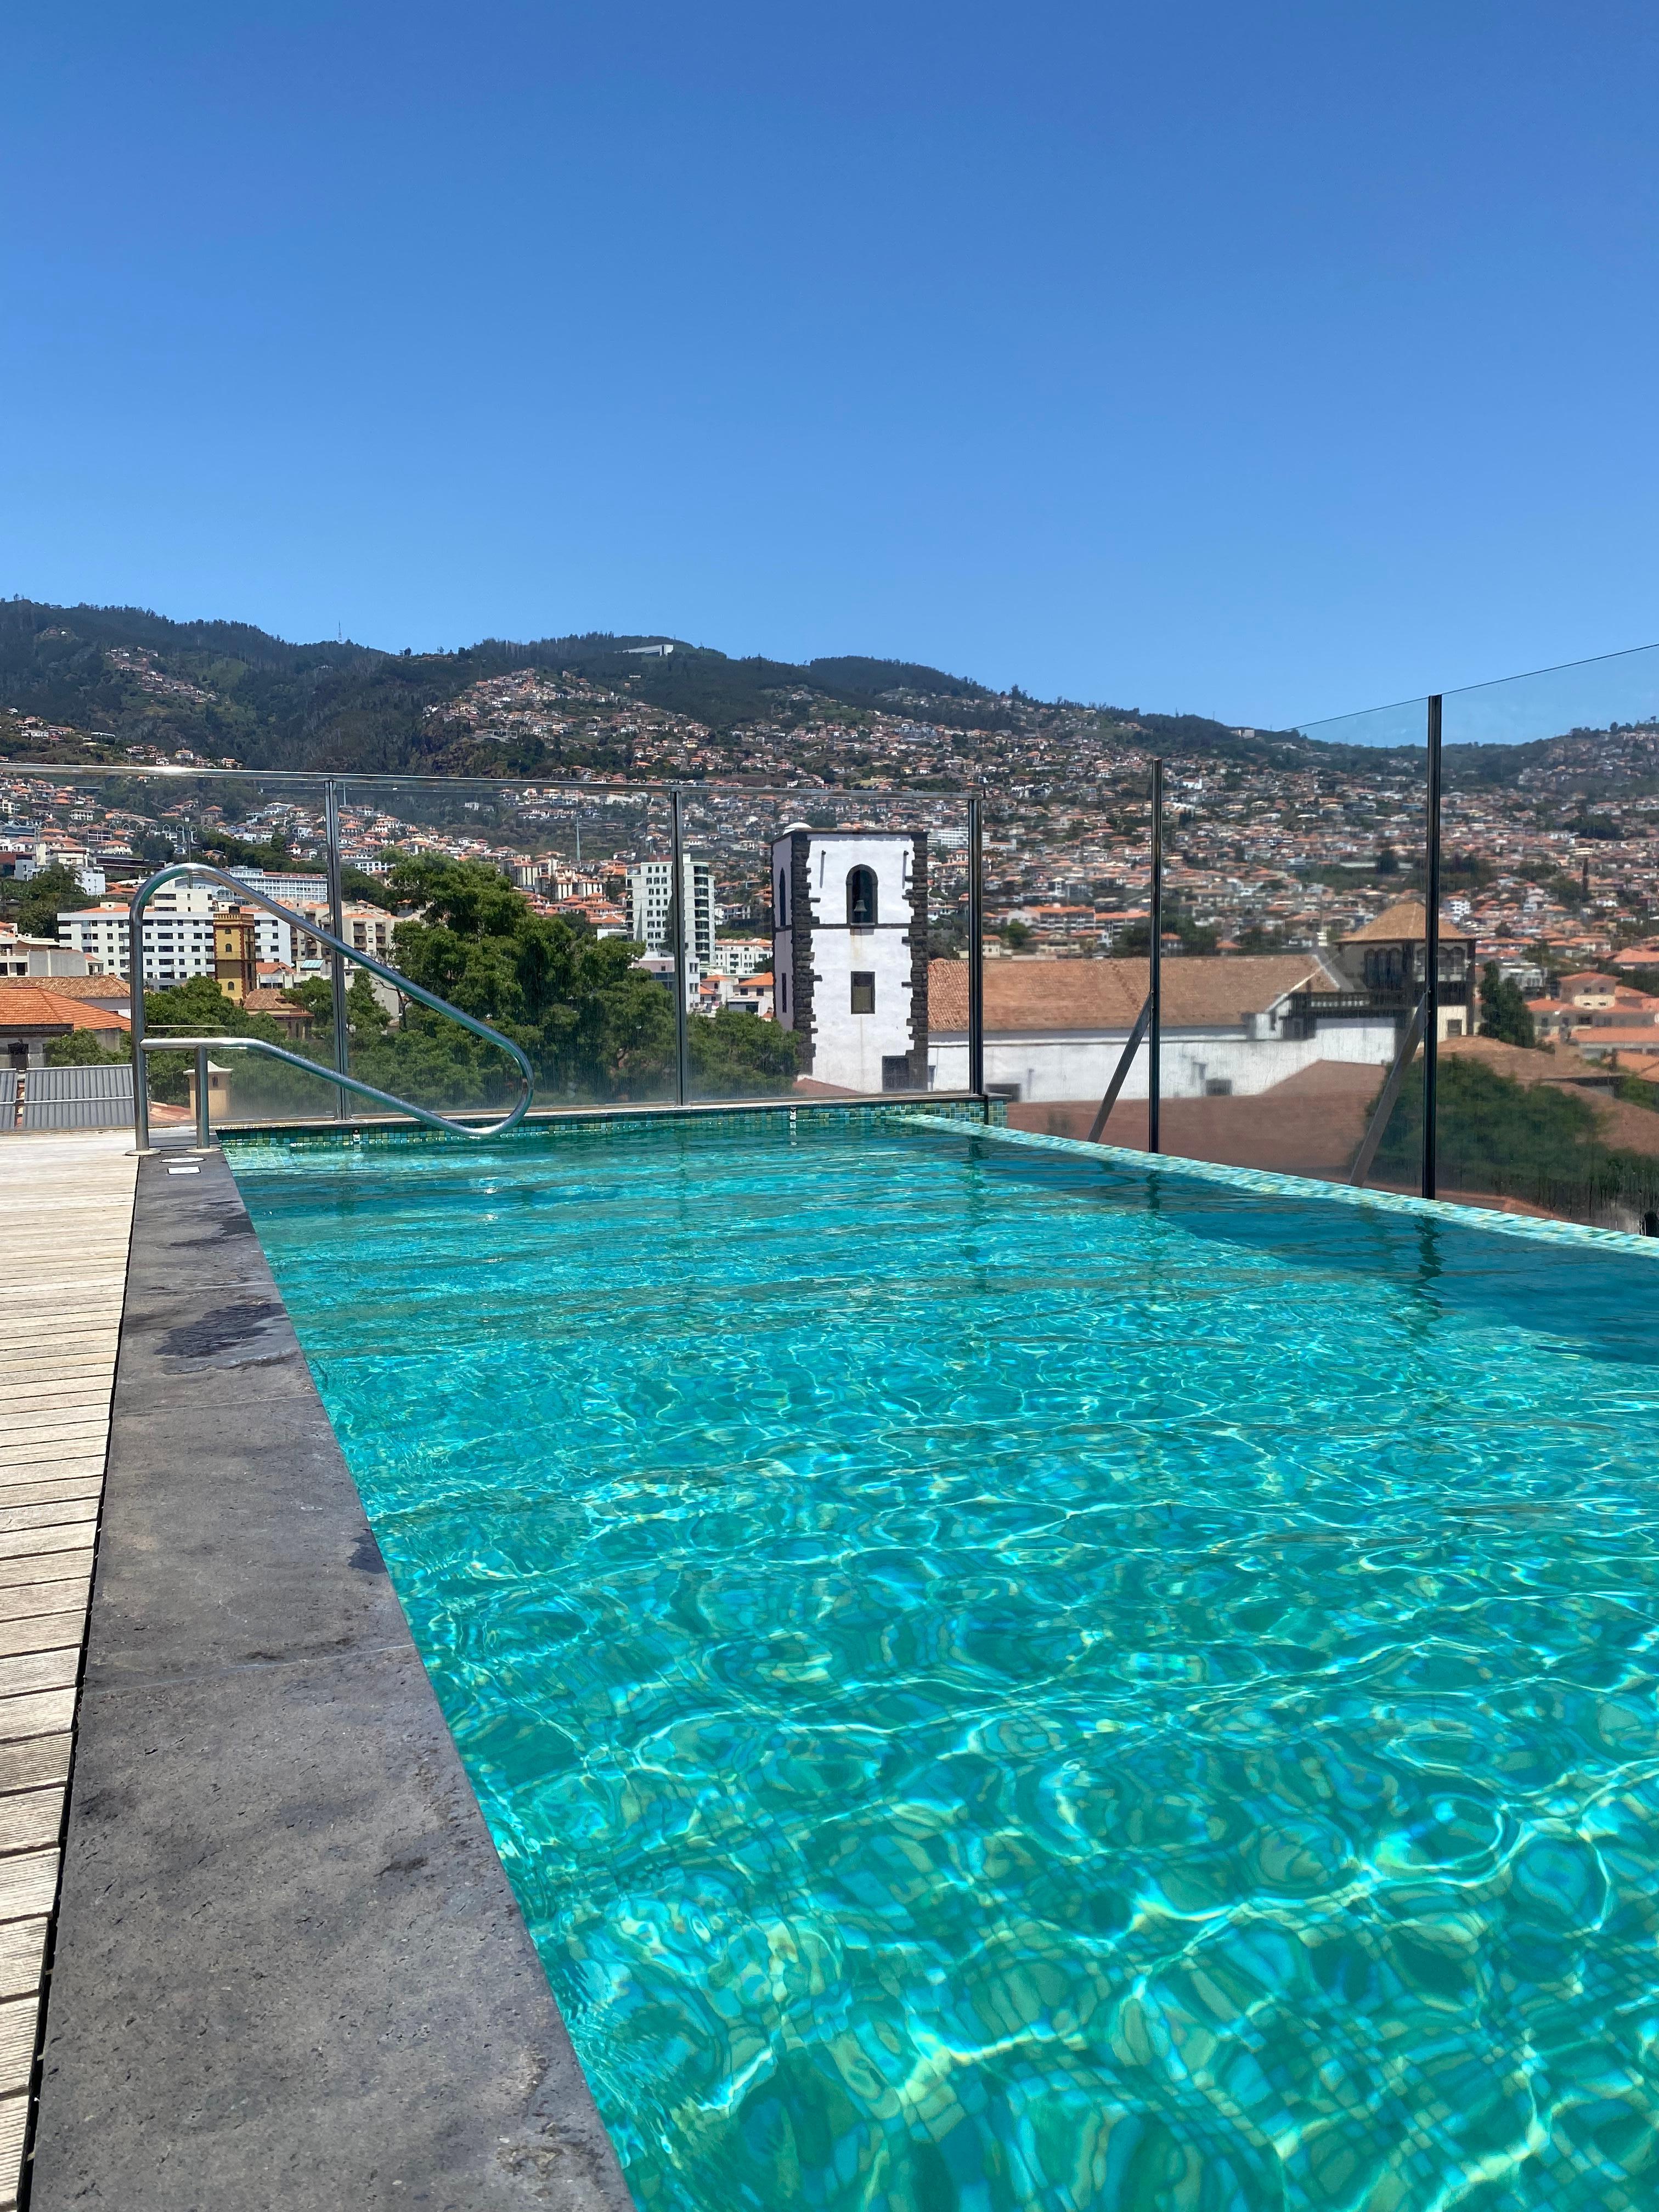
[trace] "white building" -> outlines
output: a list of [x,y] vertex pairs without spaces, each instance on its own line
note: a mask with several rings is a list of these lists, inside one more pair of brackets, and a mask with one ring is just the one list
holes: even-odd
[[799,1072],[818,1082],[856,1092],[925,1088],[928,1060],[927,833],[814,830],[797,825],[773,842],[775,1018],[800,1038]]
[[14,925],[0,923],[0,976],[48,978],[53,976],[84,977],[90,973],[101,972],[82,953],[69,949],[56,939],[20,933]]
[[106,877],[101,863],[77,850],[53,850],[42,842],[26,853],[12,850],[0,851],[0,878],[22,883],[31,881],[53,866],[62,865],[73,874],[84,895],[93,897],[101,896],[106,888]]
[[238,866],[228,869],[227,872],[281,904],[295,908],[319,904],[325,911],[327,903],[327,878],[320,873],[276,872],[254,867]]
[[[629,865],[626,872],[629,937],[645,946],[648,956],[672,958],[672,863],[671,859],[652,859]],[[710,864],[687,856],[683,862],[686,919],[686,969],[684,988],[688,1007],[697,1005],[701,976],[714,966],[714,886]]]
[[714,966],[720,972],[737,979],[744,979],[760,972],[770,970],[775,951],[770,939],[716,939],[714,947]]
[[[232,902],[222,892],[176,880],[156,891],[148,903],[143,921],[143,978],[147,985],[163,987],[214,972],[213,916],[217,908]],[[101,972],[131,977],[130,916],[125,902],[107,901],[88,908],[58,913],[60,944],[96,963]],[[258,919],[258,955],[261,961],[294,962],[293,933],[288,925],[262,914]]]
[[[1170,957],[1164,961],[1160,1094],[1166,1098],[1255,1094],[1270,1089],[1318,1060],[1384,1068],[1393,1062],[1400,1036],[1396,1019],[1346,988],[1346,979],[1311,955]],[[1146,960],[1033,958],[988,961],[984,972],[984,1071],[987,1091],[1012,1101],[1097,1102],[1106,1089],[1147,993]],[[968,966],[963,961],[931,963],[928,1087],[960,1091],[968,1087]],[[1149,1052],[1143,1042],[1131,1066],[1121,1097],[1137,1101],[1148,1096]]]

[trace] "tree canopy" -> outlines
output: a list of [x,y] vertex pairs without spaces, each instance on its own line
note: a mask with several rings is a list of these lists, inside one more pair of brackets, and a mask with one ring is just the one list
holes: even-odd
[[[416,912],[394,932],[394,965],[414,981],[510,1036],[530,1057],[540,1091],[551,1100],[648,1100],[673,1095],[676,1030],[672,998],[654,976],[636,965],[641,948],[626,939],[597,938],[582,923],[540,914],[495,871],[483,865],[424,856],[401,861],[383,881],[384,896]],[[353,1069],[368,1081],[422,1104],[455,1106],[494,1103],[512,1093],[515,1073],[501,1054],[447,1019],[410,1002],[398,1022],[371,1036],[354,1015]],[[789,1089],[797,1066],[794,1036],[748,1012],[726,1008],[711,1019],[694,1018],[689,1035],[693,1068],[703,1088],[750,1095]]]
[[[1640,1213],[1659,1207],[1659,1158],[1611,1146],[1602,1138],[1595,1109],[1587,1099],[1561,1088],[1520,1084],[1474,1060],[1445,1059],[1439,1065],[1436,1142],[1442,1188],[1516,1197],[1572,1218],[1604,1220],[1621,1212]],[[1421,1084],[1405,1085],[1379,1149],[1375,1167],[1378,1181],[1415,1186],[1420,1154],[1422,1124]]]
[[1503,978],[1496,963],[1489,963],[1484,968],[1480,993],[1480,1034],[1507,1043],[1529,1048],[1536,1046],[1535,1020],[1518,985],[1511,979]]

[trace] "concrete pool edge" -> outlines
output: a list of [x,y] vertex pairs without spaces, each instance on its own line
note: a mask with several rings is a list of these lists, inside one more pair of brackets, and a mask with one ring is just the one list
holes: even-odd
[[159,1155],[141,1160],[33,2143],[32,2205],[40,2212],[94,2199],[133,2212],[279,2202],[297,2212],[392,2204],[631,2212],[632,2202],[227,1163]]
[[910,1110],[895,1117],[903,1126],[956,1136],[963,1134],[1019,1148],[1054,1152],[1146,1174],[1165,1175],[1211,1182],[1255,1195],[1322,1200],[1441,1222],[1446,1225],[1484,1231],[1583,1249],[1627,1252],[1659,1259],[1659,1238],[1561,1220],[1518,1215],[1360,1186],[1110,1146],[1009,1128],[995,1124],[965,1126],[961,1120]]

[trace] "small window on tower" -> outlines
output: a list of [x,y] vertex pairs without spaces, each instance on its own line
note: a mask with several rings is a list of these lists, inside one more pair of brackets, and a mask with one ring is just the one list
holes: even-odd
[[780,931],[788,927],[787,906],[787,872],[781,866],[777,878],[776,913],[776,927]]
[[851,1012],[855,1015],[872,1014],[875,1012],[875,977],[872,971],[853,971],[851,975]]

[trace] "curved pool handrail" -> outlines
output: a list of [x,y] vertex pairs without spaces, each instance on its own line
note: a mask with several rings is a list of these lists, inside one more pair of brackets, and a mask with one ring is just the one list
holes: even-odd
[[400,1098],[347,1074],[262,1038],[236,1035],[149,1036],[139,1040],[137,1049],[142,1054],[181,1051],[246,1050],[255,1052],[293,1066],[332,1085],[339,1085],[445,1131],[472,1139],[493,1137],[512,1123],[504,1122],[474,1127]]
[[[447,1133],[475,1141],[501,1136],[519,1125],[530,1108],[534,1094],[534,1072],[526,1053],[509,1038],[360,949],[349,946],[318,922],[293,911],[216,864],[185,860],[159,869],[137,888],[130,902],[131,1036],[134,1054],[134,1119],[136,1150],[149,1151],[146,1050],[168,1048],[258,1049],[316,1073],[337,1087],[350,1089]],[[522,1089],[520,1097],[503,1119],[483,1127],[471,1126],[404,1100],[260,1039],[228,1036],[147,1042],[144,1032],[144,988],[142,918],[151,895],[164,884],[186,874],[215,878],[235,892],[239,900],[252,902],[331,950],[337,958],[362,967],[392,984],[400,994],[456,1022],[487,1042],[498,1047],[518,1063]]]

